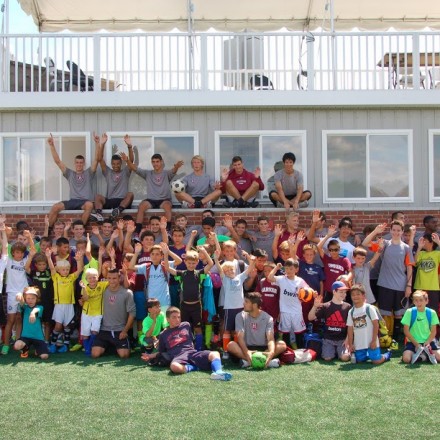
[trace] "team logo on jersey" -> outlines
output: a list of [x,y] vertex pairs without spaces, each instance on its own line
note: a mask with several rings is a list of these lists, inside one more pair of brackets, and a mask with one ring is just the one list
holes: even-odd
[[259,328],[258,327],[257,323],[253,322],[251,325],[252,330],[255,331]]
[[119,173],[115,174],[117,173],[113,174],[113,181],[115,182],[119,182],[121,179],[121,173]]
[[109,302],[110,304],[114,304],[116,301],[116,295],[110,295],[109,298]]
[[161,176],[156,176],[154,179],[155,183],[157,184],[161,184],[161,183],[163,179],[163,177]]
[[76,179],[77,183],[82,183],[85,179],[84,173],[78,174],[77,172],[76,174]]

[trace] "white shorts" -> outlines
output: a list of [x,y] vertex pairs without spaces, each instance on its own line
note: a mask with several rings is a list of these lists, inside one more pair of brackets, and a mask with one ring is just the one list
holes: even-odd
[[302,314],[293,314],[284,312],[280,312],[280,320],[278,328],[280,332],[287,333],[300,333],[305,331],[306,327],[303,318]]
[[86,337],[90,336],[91,332],[94,332],[98,333],[100,329],[102,319],[102,315],[91,316],[84,313],[82,313],[81,318],[81,335]]
[[52,318],[56,323],[60,323],[64,326],[66,326],[70,324],[74,317],[74,305],[72,304],[55,304],[53,313]]
[[17,300],[16,297],[18,293],[16,292],[8,292],[7,295],[7,314],[15,314],[19,312],[19,308],[20,304]]

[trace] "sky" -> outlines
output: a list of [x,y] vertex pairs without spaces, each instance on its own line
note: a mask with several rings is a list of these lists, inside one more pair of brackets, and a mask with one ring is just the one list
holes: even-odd
[[9,34],[31,34],[38,33],[38,28],[34,23],[31,17],[25,14],[16,0],[9,0]]

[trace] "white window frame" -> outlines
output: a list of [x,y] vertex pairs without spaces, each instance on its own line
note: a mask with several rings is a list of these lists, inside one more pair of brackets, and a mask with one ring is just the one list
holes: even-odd
[[434,136],[440,136],[440,129],[429,129],[428,132],[429,139],[428,142],[428,149],[429,165],[428,169],[429,183],[429,202],[440,202],[440,196],[435,196],[435,187],[434,183],[435,179],[435,174],[436,170],[434,168]]
[[[219,181],[221,177],[220,162],[220,138],[223,136],[227,137],[254,136],[259,136],[259,143],[258,162],[260,167],[262,166],[263,158],[263,143],[262,136],[301,136],[301,148],[302,168],[301,172],[303,176],[303,185],[304,189],[308,189],[307,172],[307,130],[238,130],[236,131],[215,131],[215,179]],[[267,182],[263,182],[266,188],[267,186]],[[278,160],[281,161],[283,157],[279,157]]]
[[[323,203],[331,204],[334,203],[360,203],[358,204],[367,203],[405,203],[414,202],[413,153],[413,130],[322,130],[322,156],[323,196]],[[358,135],[364,135],[368,138],[368,135],[406,135],[408,139],[408,182],[409,190],[408,197],[375,197],[367,196],[364,198],[331,198],[328,196],[327,149],[327,139],[328,135],[339,135],[343,136]],[[366,162],[367,178],[366,184],[367,192],[369,192],[370,184],[369,144],[367,140],[367,154]]]
[[[52,206],[53,204],[62,200],[62,180],[64,178],[60,170],[59,179],[60,184],[59,191],[60,198],[58,200],[24,201],[4,201],[5,188],[4,187],[4,178],[3,165],[0,168],[0,206],[6,207],[15,206]],[[91,133],[83,131],[77,132],[67,132],[61,131],[57,132],[53,131],[52,134],[55,137],[85,137],[85,157],[86,167],[90,166],[91,162]],[[17,138],[18,143],[19,145],[21,139],[40,137],[46,139],[50,136],[48,132],[4,132],[0,134],[0,145],[3,151],[4,138]],[[62,157],[62,141],[60,147],[61,159]],[[71,168],[73,164],[65,164],[66,166]],[[47,159],[45,156],[44,160],[46,164]],[[38,167],[34,170],[38,173]],[[52,156],[49,160],[53,161]]]

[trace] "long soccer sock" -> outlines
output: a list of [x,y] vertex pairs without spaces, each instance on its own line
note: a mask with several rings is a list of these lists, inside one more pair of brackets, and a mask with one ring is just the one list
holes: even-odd
[[186,368],[186,372],[189,373],[194,371],[198,371],[199,369],[199,368],[193,365],[189,364],[188,364],[184,367]]
[[205,342],[205,346],[208,348],[210,347],[212,334],[213,332],[213,328],[212,324],[206,324],[205,327],[205,339],[204,337]]
[[298,348],[305,348],[304,345],[304,333],[296,333],[295,335],[296,343]]
[[213,372],[215,372],[222,371],[222,367],[221,360],[217,358],[211,362],[211,368]]
[[195,335],[195,347],[197,351],[201,351],[203,347],[203,334],[200,333]]
[[393,332],[394,338],[397,340],[401,335],[401,329],[402,331],[401,324],[401,318],[394,317],[394,323],[393,328],[394,326]]
[[222,343],[224,352],[227,352],[227,347],[230,341],[231,341],[231,337],[230,333],[224,333]]
[[50,340],[51,344],[56,344],[57,341],[60,334],[60,333],[54,330],[53,330],[51,335],[51,339]]
[[82,343],[83,346],[85,350],[85,354],[88,355],[90,355],[90,338],[83,338]]
[[70,346],[70,342],[71,332],[70,328],[64,328],[64,346],[65,344],[68,348]]
[[95,340],[97,335],[92,333],[89,338],[89,348],[90,354],[92,349],[94,341]]

